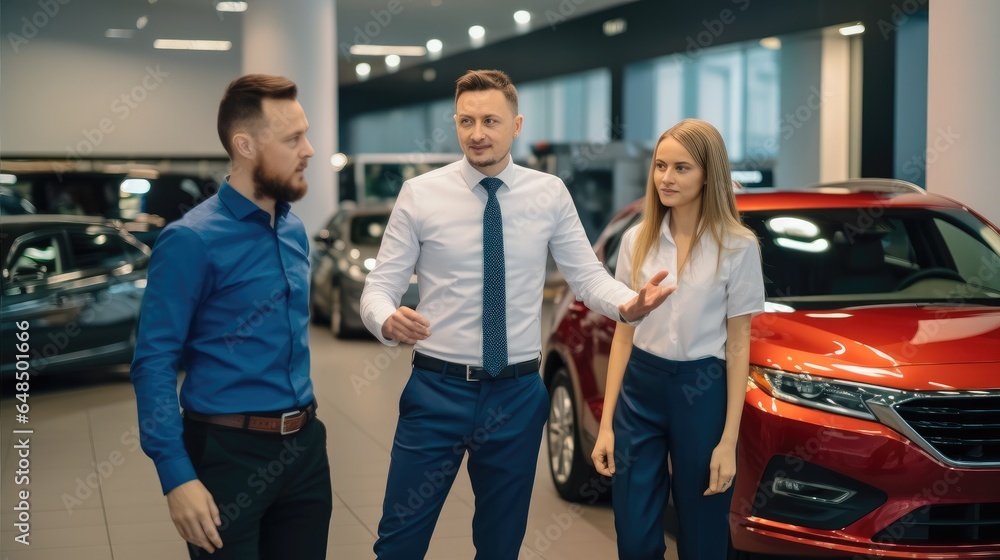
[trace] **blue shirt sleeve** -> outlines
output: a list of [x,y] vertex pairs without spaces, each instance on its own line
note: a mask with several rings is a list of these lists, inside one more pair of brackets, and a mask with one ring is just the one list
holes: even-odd
[[177,376],[190,326],[210,279],[211,270],[206,247],[197,233],[187,228],[174,226],[166,228],[157,241],[151,259],[146,289],[144,294],[135,353],[131,368],[131,378],[136,392],[141,446],[154,463],[165,495],[176,487],[197,477],[182,440],[183,427],[177,393]]

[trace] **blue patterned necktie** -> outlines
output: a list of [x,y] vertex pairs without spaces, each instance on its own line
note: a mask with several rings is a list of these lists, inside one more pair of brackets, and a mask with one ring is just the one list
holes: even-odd
[[486,177],[479,183],[487,189],[488,196],[483,218],[483,260],[484,282],[483,290],[482,347],[483,368],[494,378],[508,363],[506,321],[505,262],[501,209],[497,196],[497,191],[503,184],[502,180],[494,177]]

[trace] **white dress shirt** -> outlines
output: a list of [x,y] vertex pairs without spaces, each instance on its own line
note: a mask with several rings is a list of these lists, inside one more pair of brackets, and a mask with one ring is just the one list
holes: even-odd
[[[404,182],[385,231],[374,269],[369,273],[361,300],[361,315],[368,329],[387,345],[396,345],[399,341],[387,340],[381,334],[382,325],[397,308],[413,273],[417,274],[420,302],[416,310],[430,322],[431,336],[416,343],[415,350],[438,359],[472,365],[482,364],[483,215],[488,193],[479,183],[485,177],[464,159]],[[617,307],[636,297],[636,293],[610,276],[594,254],[567,188],[558,177],[510,163],[497,177],[505,183],[497,192],[503,220],[509,364],[538,358],[541,350],[541,313],[547,256],[549,250],[572,290],[591,308],[618,321],[620,317]]]
[[[634,332],[633,344],[640,349],[670,360],[687,361],[713,356],[724,359],[727,334],[727,319],[747,314],[756,314],[763,311],[765,294],[760,255],[755,239],[732,236],[726,240],[726,248],[716,270],[718,248],[713,238],[706,232],[689,252],[688,261],[677,284],[677,247],[669,229],[670,211],[662,222],[659,247],[650,251],[642,266],[640,281],[645,282],[659,270],[668,270],[670,274],[661,286],[678,285],[678,289],[659,307],[651,312]],[[631,283],[632,254],[639,225],[629,229],[622,237],[616,274],[620,281]]]

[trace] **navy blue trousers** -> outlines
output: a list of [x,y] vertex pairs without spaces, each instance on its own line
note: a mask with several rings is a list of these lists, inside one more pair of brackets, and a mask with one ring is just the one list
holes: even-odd
[[[612,499],[620,560],[662,560],[666,547],[663,528],[664,512],[672,489],[679,524],[678,553],[680,560],[724,560],[726,556],[732,488],[723,493],[709,496],[702,495],[709,485],[711,454],[720,441],[726,418],[726,361],[713,357],[690,361],[667,360],[633,347],[624,377],[613,421],[615,440],[616,471],[612,488]],[[668,469],[668,453],[673,474]]]
[[516,560],[524,535],[543,426],[548,413],[548,393],[538,373],[494,381],[472,382],[415,367],[399,401],[399,416],[392,451],[382,517],[374,550],[380,560],[411,560],[424,558],[439,514],[464,457],[468,453],[468,469],[475,497],[475,511],[472,522],[476,560]]

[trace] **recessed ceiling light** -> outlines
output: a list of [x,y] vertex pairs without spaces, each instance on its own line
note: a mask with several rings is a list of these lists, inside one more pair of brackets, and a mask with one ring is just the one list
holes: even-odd
[[435,80],[437,75],[436,70],[432,68],[429,68],[424,71],[422,76],[425,81],[430,82]]
[[401,59],[398,55],[393,54],[385,57],[385,63],[388,69],[396,69],[399,67]]
[[186,40],[164,39],[156,39],[153,44],[154,48],[158,49],[177,50],[217,51],[227,51],[231,49],[232,45],[230,41],[204,40]]
[[105,33],[105,38],[127,39],[133,37],[134,31],[130,29],[107,29]]
[[238,1],[234,2],[224,1],[216,3],[216,10],[220,12],[228,12],[239,13],[247,11],[248,6],[247,2]]
[[136,24],[137,29],[141,29],[140,30],[145,28],[148,22],[148,17],[146,16],[142,16],[137,19]]
[[531,19],[531,15],[529,11],[524,10],[520,10],[515,12],[513,16],[516,23],[523,25],[528,24]]
[[424,56],[428,51],[422,46],[400,46],[355,44],[350,47],[350,53],[354,55],[386,56],[390,55],[407,56]]
[[780,38],[772,36],[773,37],[766,37],[759,40],[760,46],[771,50],[781,50],[781,42]]
[[345,167],[348,162],[348,158],[345,154],[338,152],[331,156],[330,162],[332,167],[333,167],[334,171],[339,171]]
[[151,185],[149,181],[145,179],[130,178],[124,180],[120,185],[120,191],[125,193],[136,194],[145,194],[149,192]]
[[627,22],[623,17],[604,21],[602,28],[604,34],[609,37],[619,35],[627,31]]
[[366,77],[370,75],[371,69],[370,64],[366,63],[360,63],[356,66],[355,70],[358,77]]
[[468,32],[469,36],[473,39],[482,39],[485,35],[485,28],[479,25],[476,25],[469,28]]
[[432,39],[426,42],[426,47],[427,51],[431,53],[436,53],[440,52],[443,48],[443,42],[437,39]]
[[841,35],[846,36],[855,35],[864,33],[865,29],[864,25],[860,23],[856,24],[842,27],[838,30]]

